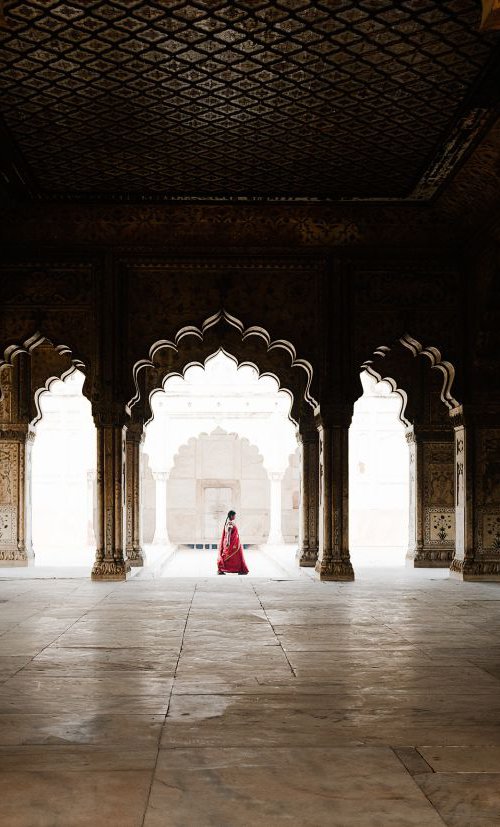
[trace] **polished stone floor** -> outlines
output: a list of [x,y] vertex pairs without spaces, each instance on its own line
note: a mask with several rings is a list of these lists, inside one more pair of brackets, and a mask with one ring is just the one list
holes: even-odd
[[0,823],[6,827],[336,827],[494,827],[500,826],[500,584],[466,584],[448,579],[444,571],[360,569],[355,583],[320,583],[309,577],[135,578],[124,584],[91,583],[87,580],[0,579]]

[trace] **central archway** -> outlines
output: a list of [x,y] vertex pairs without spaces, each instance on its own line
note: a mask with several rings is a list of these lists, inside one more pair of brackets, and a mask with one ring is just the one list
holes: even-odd
[[[172,339],[157,340],[150,348],[148,358],[136,361],[133,367],[134,393],[126,407],[129,418],[127,429],[127,556],[132,565],[142,563],[144,555],[140,540],[140,496],[134,468],[140,468],[140,444],[144,427],[153,421],[153,397],[173,377],[183,378],[189,369],[196,366],[204,368],[208,360],[218,353],[224,353],[240,368],[247,366],[254,370],[259,378],[272,377],[280,391],[285,392],[290,397],[289,418],[299,432],[309,430],[317,444],[318,436],[314,420],[314,411],[318,406],[315,374],[311,362],[298,356],[292,343],[284,339],[273,339],[267,330],[259,326],[245,327],[241,321],[223,309],[206,319],[200,326],[184,325]],[[313,565],[317,555],[317,541],[318,463],[311,462],[308,441],[302,452],[305,457],[306,473],[302,474],[302,494],[298,510],[301,515],[299,560],[304,546],[310,551]],[[288,458],[282,476],[286,473],[289,462]],[[277,490],[274,479],[270,485]]]

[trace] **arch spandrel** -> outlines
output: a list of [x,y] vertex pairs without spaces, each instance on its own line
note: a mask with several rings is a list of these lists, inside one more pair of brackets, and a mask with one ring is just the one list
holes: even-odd
[[[374,349],[370,357],[360,365],[360,371],[366,370],[379,381],[386,380],[401,397],[403,402],[400,417],[405,424],[428,420],[445,426],[449,414],[461,406],[457,396],[456,370],[453,363],[444,357],[436,346],[425,346],[407,333],[388,344],[380,345]],[[430,403],[434,398],[439,400],[438,407],[434,406],[434,415],[430,408]],[[352,383],[352,388],[359,385],[357,376]]]
[[[20,357],[26,357],[23,382],[24,386],[21,390],[27,401],[25,415],[28,421],[34,425],[38,422],[42,415],[39,405],[39,397],[49,389],[54,380],[63,380],[77,369],[86,375],[82,391],[87,398],[91,400],[91,381],[89,377],[89,366],[84,363],[81,358],[75,355],[67,344],[56,344],[39,331],[24,341],[7,345],[0,360],[0,369],[5,377],[7,372],[12,373],[20,368]],[[2,385],[0,381],[0,402],[2,399]]]

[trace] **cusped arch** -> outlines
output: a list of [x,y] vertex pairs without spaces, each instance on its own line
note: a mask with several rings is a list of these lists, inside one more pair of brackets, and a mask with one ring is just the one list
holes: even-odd
[[29,355],[40,345],[44,343],[49,343],[60,356],[69,356],[73,362],[73,366],[84,371],[85,369],[85,364],[78,356],[74,354],[71,348],[65,344],[57,344],[38,330],[33,335],[20,342],[12,343],[6,346],[3,351],[3,355],[0,355],[0,367],[7,365],[12,366],[16,357],[23,353]]
[[404,382],[396,375],[397,369],[390,361],[395,359],[400,360],[408,351],[414,358],[423,357],[430,362],[431,370],[437,370],[442,376],[442,381],[440,387],[440,399],[448,412],[452,412],[461,406],[455,395],[454,384],[456,376],[456,371],[452,362],[444,358],[438,348],[434,346],[425,346],[418,340],[408,334],[405,334],[390,345],[381,345],[374,349],[371,357],[360,365],[360,371],[366,371],[379,381],[386,381],[401,398],[403,403],[400,414],[401,421],[405,424],[410,424],[407,415],[408,398],[406,392],[403,388]]
[[206,360],[221,350],[235,360],[238,365],[250,365],[255,368],[260,376],[271,376],[277,381],[279,389],[288,392],[292,399],[290,418],[295,424],[304,405],[311,410],[318,405],[313,393],[314,381],[313,367],[309,361],[298,357],[293,344],[287,340],[273,339],[264,328],[257,326],[245,327],[241,321],[223,310],[206,319],[201,326],[187,325],[180,328],[173,340],[159,340],[152,345],[147,359],[138,360],[133,367],[134,396],[127,402],[126,411],[133,418],[135,408],[141,399],[143,404],[142,418],[149,420],[152,414],[149,401],[151,391],[162,388],[164,380],[172,375],[184,376],[186,370],[193,365],[204,367]]
[[151,413],[150,418],[144,422],[145,426],[149,425],[154,417],[152,406],[152,401],[155,395],[165,390],[166,383],[173,377],[178,377],[185,380],[187,371],[193,367],[199,367],[205,369],[208,362],[220,353],[222,353],[236,365],[238,369],[245,367],[252,367],[256,372],[259,379],[267,377],[273,379],[277,385],[277,391],[286,394],[290,400],[290,409],[288,415],[289,420],[296,425],[296,423],[291,414],[294,401],[293,393],[289,388],[281,386],[279,378],[274,372],[267,370],[261,371],[258,365],[250,360],[240,361],[231,353],[227,351],[221,346],[218,350],[206,356],[203,361],[191,361],[187,362],[178,370],[173,370],[163,377],[160,387],[155,387],[149,394],[148,407]]
[[406,392],[403,388],[399,387],[396,380],[389,376],[385,376],[375,370],[370,366],[363,367],[363,371],[367,373],[371,376],[378,382],[383,382],[388,384],[392,392],[398,396],[400,400],[400,407],[398,413],[398,419],[406,428],[411,424],[409,420],[406,416],[408,401],[408,397]]
[[[0,369],[14,369],[16,361],[21,355],[27,355],[30,359],[31,410],[30,415],[31,424],[36,425],[42,415],[39,402],[41,396],[50,389],[51,384],[56,380],[63,380],[78,369],[85,375],[83,393],[88,398],[85,388],[88,380],[88,368],[80,357],[75,355],[68,345],[55,343],[39,331],[31,336],[21,342],[10,344],[6,346],[0,359]],[[49,360],[45,366],[34,369],[33,360],[45,345],[49,346],[52,353],[62,362],[56,366]],[[4,399],[1,386],[0,385],[0,399]]]

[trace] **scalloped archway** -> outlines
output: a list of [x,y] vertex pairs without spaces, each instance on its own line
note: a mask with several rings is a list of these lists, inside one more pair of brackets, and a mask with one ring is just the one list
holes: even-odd
[[296,423],[304,406],[311,410],[317,405],[314,371],[311,362],[298,356],[293,343],[284,339],[273,339],[266,329],[257,325],[245,327],[242,321],[223,309],[205,319],[201,326],[186,325],[179,329],[173,340],[158,340],[151,347],[147,358],[139,360],[133,365],[133,379],[135,391],[126,406],[127,413],[134,418],[142,407],[141,419],[146,422],[151,416],[149,398],[152,391],[160,387],[168,376],[177,375],[183,376],[187,368],[193,365],[203,366],[207,359],[221,349],[236,360],[239,365],[246,364],[252,365],[261,376],[267,375],[274,376],[281,390],[286,390],[292,398],[291,419]]

